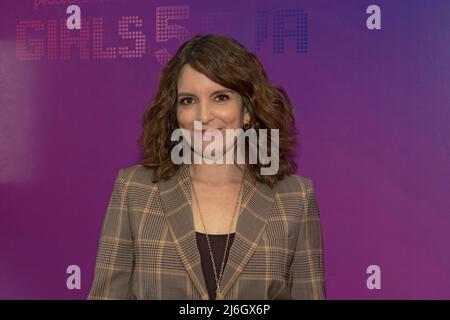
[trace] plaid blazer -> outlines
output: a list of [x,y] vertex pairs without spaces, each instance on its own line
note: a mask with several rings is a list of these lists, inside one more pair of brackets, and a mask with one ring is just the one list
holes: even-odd
[[[167,180],[152,183],[152,170],[139,164],[118,171],[103,223],[97,254],[94,279],[88,299],[184,299],[205,300],[209,299],[201,265],[200,255],[197,245],[192,213],[188,165],[181,165],[176,175]],[[297,175],[288,176],[271,188],[259,182],[246,170],[244,176],[241,213],[238,219],[235,236],[221,282],[221,290],[215,299],[219,300],[230,299],[236,300],[245,299],[254,300],[277,299],[325,299],[325,288],[322,237],[318,205],[311,180]]]

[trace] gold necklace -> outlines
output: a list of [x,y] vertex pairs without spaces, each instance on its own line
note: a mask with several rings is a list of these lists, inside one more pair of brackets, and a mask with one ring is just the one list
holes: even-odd
[[204,228],[208,246],[216,283],[216,298],[220,289],[220,282],[222,278],[224,269],[224,265],[226,253],[228,246],[231,231],[234,219],[236,214],[236,210],[241,194],[244,178],[244,173],[243,175],[239,191],[234,210],[233,217],[231,220],[230,225],[229,231],[227,235],[227,238],[225,246],[224,254],[222,260],[220,272],[218,277],[212,250],[209,238],[203,218],[201,212],[197,197],[194,186],[192,182],[190,171],[189,172],[189,177],[195,199],[203,227]]

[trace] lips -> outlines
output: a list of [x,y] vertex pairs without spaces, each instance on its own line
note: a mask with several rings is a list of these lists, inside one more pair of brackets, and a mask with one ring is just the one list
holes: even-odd
[[[221,129],[217,128],[207,128],[209,129],[205,129],[201,130],[202,137],[203,136],[211,136],[219,133]],[[200,131],[194,131],[198,134],[200,134]]]

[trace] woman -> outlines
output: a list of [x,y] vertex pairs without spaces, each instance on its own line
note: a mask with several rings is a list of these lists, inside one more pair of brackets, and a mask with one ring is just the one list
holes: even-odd
[[[215,34],[196,36],[183,44],[162,71],[159,88],[143,117],[143,133],[140,138],[144,157],[140,164],[119,170],[105,217],[98,251],[94,281],[88,299],[325,299],[322,238],[318,206],[311,180],[294,174],[296,167],[292,155],[295,144],[294,112],[288,98],[283,90],[270,84],[267,75],[257,57],[234,39]],[[171,138],[174,130],[183,130],[191,147],[190,160],[195,153],[203,155],[208,144],[207,140],[200,143],[200,149],[194,147],[194,138],[205,138],[212,132],[225,142],[218,156],[233,151],[237,140],[225,141],[223,131],[243,128],[243,132],[255,129],[258,136],[265,129],[278,132],[277,153],[278,169],[275,174],[263,175],[260,170],[268,165],[259,160],[251,164],[247,156],[244,163],[189,163],[177,164],[174,160],[174,148],[179,144]],[[200,129],[193,124],[200,120]]]

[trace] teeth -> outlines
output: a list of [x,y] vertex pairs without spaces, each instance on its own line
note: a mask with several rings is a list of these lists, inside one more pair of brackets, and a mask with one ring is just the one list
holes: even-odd
[[221,130],[215,129],[207,129],[204,133],[204,135],[213,135],[219,132]]

